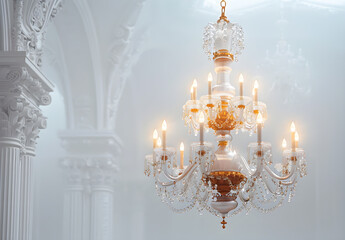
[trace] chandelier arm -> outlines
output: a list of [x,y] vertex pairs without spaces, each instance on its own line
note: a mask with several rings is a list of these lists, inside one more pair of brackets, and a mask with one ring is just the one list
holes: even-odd
[[162,165],[163,165],[163,172],[166,177],[171,180],[175,181],[179,181],[183,179],[187,174],[188,176],[188,173],[195,169],[196,163],[194,163],[188,166],[180,176],[176,177],[175,177],[168,173],[166,166],[166,165],[165,161]]
[[242,189],[239,193],[239,197],[242,202],[247,202],[251,199],[250,198],[249,196],[245,197],[244,194],[244,189]]
[[273,190],[272,186],[268,183],[266,178],[262,178],[264,183],[265,183],[266,186],[269,191],[270,192],[275,195],[283,195],[277,190],[279,190],[279,186],[278,188],[277,186],[275,190]]
[[166,187],[174,185],[176,182],[174,181],[167,182],[163,182],[158,179],[158,177],[156,177],[156,179],[157,183],[163,187]]
[[297,178],[297,174],[295,174],[292,180],[288,182],[281,182],[282,185],[287,186],[291,185],[295,183]]
[[255,170],[251,169],[251,168],[248,164],[245,158],[241,155],[240,156],[242,161],[245,167],[245,168],[251,177],[252,176],[256,176],[260,175],[261,172],[263,168],[262,163],[262,159],[263,158],[259,157],[257,162],[257,166]]
[[273,170],[272,170],[266,165],[264,165],[264,168],[269,175],[274,178],[278,180],[286,180],[292,177],[295,173],[297,166],[296,168],[296,163],[294,162],[292,166],[292,168],[289,174],[285,176],[280,176],[273,172]]

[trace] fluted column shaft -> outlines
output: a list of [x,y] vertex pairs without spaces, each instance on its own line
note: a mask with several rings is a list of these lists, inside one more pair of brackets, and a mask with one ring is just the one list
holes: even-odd
[[15,139],[9,139],[2,138],[0,141],[0,240],[18,240],[19,224],[19,205],[20,169],[20,143]]
[[83,204],[84,206],[83,200],[84,196],[83,195],[83,185],[71,185],[66,190],[64,200],[64,235],[65,235],[64,239],[69,240],[83,240]]
[[20,213],[19,215],[20,219],[20,223],[19,240],[32,240],[33,213],[33,191],[34,181],[32,173],[32,169],[33,159],[35,155],[34,153],[34,149],[27,147],[26,152],[21,159],[20,166],[21,183],[20,190],[21,195],[20,196]]
[[112,233],[113,225],[113,190],[111,186],[92,186],[91,207],[91,220],[92,218],[91,227],[91,240],[113,240],[113,231]]

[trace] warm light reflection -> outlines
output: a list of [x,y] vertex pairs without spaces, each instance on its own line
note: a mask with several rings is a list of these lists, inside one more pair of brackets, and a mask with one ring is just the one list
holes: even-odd
[[153,133],[153,138],[155,141],[158,137],[158,133],[156,129],[155,129]]
[[284,150],[287,146],[287,142],[285,138],[284,138],[282,142],[282,147]]
[[296,128],[294,122],[292,122],[290,127],[290,131],[293,132],[297,131],[296,130]]
[[183,142],[181,142],[180,147],[180,151],[184,151],[184,146]]
[[239,78],[239,82],[242,83],[244,82],[244,78],[242,74],[240,74]]
[[263,118],[260,112],[259,113],[257,117],[257,120],[256,120],[258,124],[264,123],[263,122]]
[[165,120],[164,120],[162,124],[162,131],[166,131],[167,129],[167,124]]
[[295,137],[295,141],[298,142],[299,142],[299,135],[297,131],[296,130]]
[[259,85],[257,80],[255,80],[254,85],[254,89],[258,89]]
[[199,116],[199,123],[204,123],[205,119],[203,112],[201,112]]
[[195,78],[193,82],[193,87],[196,88],[197,86],[197,80]]
[[211,73],[211,71],[208,75],[208,82],[212,82],[213,81],[213,77]]
[[158,148],[162,146],[162,141],[160,137],[159,137],[157,141],[157,146]]

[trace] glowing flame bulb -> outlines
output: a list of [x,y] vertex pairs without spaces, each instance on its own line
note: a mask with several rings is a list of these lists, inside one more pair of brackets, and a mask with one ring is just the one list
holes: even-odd
[[195,87],[196,89],[197,85],[197,80],[195,78],[193,82],[193,87]]
[[287,142],[285,138],[284,138],[282,142],[282,147],[284,150],[287,146]]
[[183,142],[181,142],[180,147],[180,151],[184,151],[184,146]]
[[298,142],[299,140],[299,135],[297,131],[296,130],[295,137],[295,141]]
[[263,118],[260,112],[259,113],[257,117],[257,120],[256,120],[258,124],[264,123],[263,122]]
[[199,123],[204,123],[205,119],[203,112],[201,112],[199,116]]
[[190,89],[191,94],[193,94],[194,90],[192,85],[191,87],[191,91]]
[[242,83],[244,82],[244,78],[242,74],[240,74],[239,78],[239,82]]
[[292,122],[290,127],[290,131],[293,132],[297,131],[296,130],[296,128],[294,122]]
[[213,81],[213,77],[211,73],[211,71],[208,75],[208,82],[212,82]]
[[162,124],[162,131],[166,131],[167,129],[167,124],[165,120],[164,120]]
[[257,89],[258,89],[259,85],[257,80],[255,80],[254,84],[254,88]]
[[158,133],[156,129],[155,129],[153,133],[153,138],[155,141],[158,137]]
[[162,141],[160,137],[159,137],[157,141],[157,146],[158,148],[162,146]]

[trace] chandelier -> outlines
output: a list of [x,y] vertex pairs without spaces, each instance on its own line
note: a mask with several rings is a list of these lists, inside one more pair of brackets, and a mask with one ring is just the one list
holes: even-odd
[[[266,213],[273,210],[282,204],[285,199],[291,200],[294,195],[296,185],[299,179],[306,175],[306,162],[304,150],[298,147],[299,139],[295,124],[291,122],[291,142],[288,147],[287,141],[283,138],[282,147],[282,160],[273,166],[271,144],[262,141],[262,132],[267,116],[266,105],[259,100],[258,82],[255,81],[251,97],[245,96],[243,90],[244,80],[242,75],[239,76],[239,94],[235,96],[235,89],[230,82],[231,62],[236,61],[244,48],[244,40],[242,28],[237,24],[230,22],[225,15],[226,2],[221,0],[221,16],[217,22],[208,24],[205,29],[203,47],[206,53],[214,62],[216,77],[216,84],[212,86],[213,78],[211,72],[208,76],[208,94],[197,99],[197,80],[193,82],[191,89],[191,98],[183,107],[183,119],[190,132],[199,135],[199,141],[192,143],[189,149],[189,157],[186,162],[184,158],[185,145],[181,142],[179,154],[180,162],[177,162],[177,151],[172,147],[167,147],[167,123],[163,120],[161,138],[155,129],[153,135],[153,153],[145,157],[145,175],[153,177],[158,195],[174,211],[180,213],[188,210],[196,206],[200,212],[207,211],[214,215],[222,218],[221,225],[225,228],[227,217],[231,217],[243,211],[247,213],[254,208]],[[233,135],[246,131],[249,135],[256,134],[257,141],[249,144],[247,150],[247,158],[241,155],[231,144]],[[204,134],[211,131],[215,133],[217,144],[216,150],[211,142],[204,141]]]

